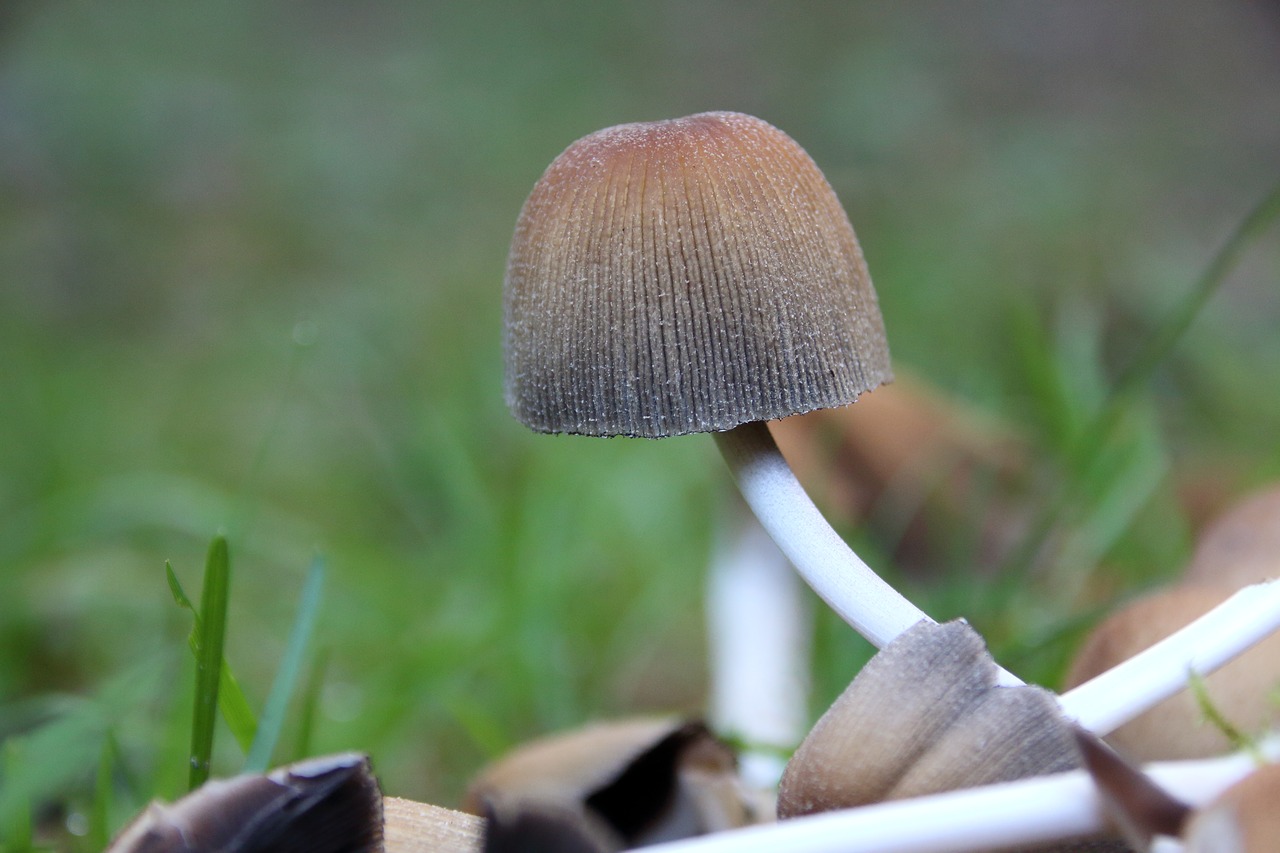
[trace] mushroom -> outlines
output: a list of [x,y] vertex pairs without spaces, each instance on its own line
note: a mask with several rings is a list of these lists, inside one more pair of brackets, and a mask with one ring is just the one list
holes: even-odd
[[810,157],[786,134],[758,118],[731,112],[710,112],[672,120],[615,126],[580,138],[550,164],[523,206],[512,242],[505,280],[505,399],[515,417],[539,432],[653,438],[712,431],[748,502],[775,541],[819,596],[879,648],[926,616],[863,563],[828,525],[787,466],[765,422],[817,409],[843,406],[892,378],[879,307],[856,236],[832,189]]
[[357,753],[342,754],[306,760],[263,774],[250,774],[210,781],[173,804],[152,803],[117,835],[107,849],[107,853],[153,853],[157,851],[196,851],[213,850],[237,853],[271,850],[349,851],[353,853],[380,853],[383,849],[383,797],[367,756]]
[[626,720],[597,723],[523,744],[482,770],[469,786],[463,809],[478,814],[488,814],[510,829],[526,823],[576,824],[585,835],[599,840],[609,849],[693,836],[751,823],[761,818],[754,803],[737,781],[735,754],[700,722],[660,718]]

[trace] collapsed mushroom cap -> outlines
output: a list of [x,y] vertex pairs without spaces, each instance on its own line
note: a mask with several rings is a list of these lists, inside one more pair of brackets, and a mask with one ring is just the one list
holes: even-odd
[[762,120],[738,113],[719,112],[604,129],[575,142],[548,167],[528,198],[518,220],[508,262],[505,289],[506,400],[516,417],[534,430],[595,435],[663,436],[730,429],[741,424],[847,404],[891,377],[882,319],[858,242],[836,196],[810,157],[790,137]]
[[[484,769],[470,785],[464,809],[492,815],[519,839],[520,832],[571,832],[575,824],[584,836],[613,839],[618,849],[741,826],[760,818],[737,781],[735,753],[699,722],[670,719],[637,719],[594,724],[523,744]],[[571,825],[558,830],[537,827],[546,823]]]
[[998,686],[996,666],[978,633],[961,621],[938,624],[922,621],[901,635],[872,658],[810,732],[788,764],[779,788],[778,814],[781,819],[1070,770],[1080,763],[1073,731],[1050,693],[1034,686]]

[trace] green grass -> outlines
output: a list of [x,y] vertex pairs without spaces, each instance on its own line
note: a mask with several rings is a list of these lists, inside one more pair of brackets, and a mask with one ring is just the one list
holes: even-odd
[[[105,12],[93,5],[19,4],[5,14],[0,72],[0,826],[5,849],[93,850],[152,796],[179,797],[187,785],[197,664],[185,645],[193,614],[175,605],[164,574],[194,593],[211,535],[225,529],[234,564],[210,766],[216,776],[312,753],[366,749],[389,792],[452,805],[477,765],[519,739],[601,715],[702,708],[707,680],[701,611],[704,567],[732,489],[709,440],[603,441],[529,435],[505,413],[501,398],[500,283],[514,216],[541,169],[572,139],[609,123],[742,108],[781,125],[811,152],[847,205],[877,283],[896,364],[1015,429],[1033,452],[1023,478],[984,484],[990,503],[1014,505],[1038,523],[1020,558],[994,566],[967,516],[932,532],[930,565],[894,571],[902,530],[886,522],[847,532],[932,614],[969,616],[1011,669],[1052,685],[1079,635],[1115,600],[1176,574],[1202,517],[1230,495],[1279,475],[1280,240],[1274,226],[1248,230],[1237,251],[1218,254],[1277,177],[1273,139],[1255,129],[1280,87],[1247,12],[1135,11],[1166,37],[1129,41],[1103,10],[1043,12],[971,5],[960,23],[946,5],[752,4],[730,22],[712,6],[383,4],[362,11],[228,2],[216,12],[137,0]],[[871,650],[825,614],[815,635],[813,714],[845,685]],[[323,601],[307,563],[324,553]],[[1074,32],[1118,35],[1064,45]]]
[[189,790],[196,790],[208,780],[215,728],[217,720],[219,686],[222,679],[224,642],[226,636],[230,573],[228,549],[225,537],[217,535],[211,544],[207,560],[201,597],[200,616],[193,634],[197,669],[189,764]]

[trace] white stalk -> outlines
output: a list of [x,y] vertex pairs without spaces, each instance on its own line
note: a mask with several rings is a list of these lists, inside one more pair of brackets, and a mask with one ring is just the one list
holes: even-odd
[[1207,675],[1280,628],[1280,580],[1244,588],[1203,616],[1142,652],[1061,696],[1059,701],[1064,714],[1086,729],[1100,735],[1105,735],[1187,686],[1190,672]]
[[809,636],[812,628],[811,609],[800,582],[787,560],[757,523],[745,516],[735,521],[714,555],[709,574],[707,602],[711,671],[711,719],[716,730],[741,739],[746,744],[739,758],[739,775],[752,788],[775,789],[785,766],[784,754],[793,750],[803,737],[808,723]]
[[[876,647],[882,648],[919,621],[932,620],[862,561],[827,522],[802,487],[776,445],[766,423],[753,421],[728,431],[715,433],[716,441],[747,502],[767,532],[810,587],[847,623]],[[1023,682],[1001,669],[1000,683],[1015,685]]]
[[920,621],[930,618],[882,579],[851,550],[820,513],[794,475],[764,422],[751,422],[728,431],[713,434],[747,502],[763,526],[809,586],[850,625],[879,649]]
[[[962,853],[1067,840],[1105,833],[1109,826],[1106,807],[1087,771],[1077,771],[790,819],[778,823],[755,826],[647,848],[655,853],[772,853],[781,849],[793,853]],[[1255,768],[1251,758],[1239,754],[1217,759],[1153,764],[1143,769],[1174,797],[1194,807],[1206,804]],[[1273,759],[1278,755],[1274,740],[1265,747]]]

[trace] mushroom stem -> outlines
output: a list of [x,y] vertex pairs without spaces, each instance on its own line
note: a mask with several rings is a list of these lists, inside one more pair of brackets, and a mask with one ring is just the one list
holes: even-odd
[[1060,696],[1060,705],[1065,715],[1087,730],[1100,734],[1107,734],[1169,696],[1186,687],[1190,672],[1207,675],[1280,628],[1280,584],[1279,580],[1246,587],[1198,619],[1142,652]]
[[[801,853],[956,853],[1029,846],[1092,836],[1109,831],[1109,818],[1101,794],[1085,769],[812,815],[713,834],[647,848],[655,853],[768,853],[779,850]],[[1179,799],[1195,807],[1208,802],[1256,768],[1251,757],[1237,754],[1217,759],[1153,764],[1143,768],[1157,784]]]
[[[779,450],[765,422],[751,422],[714,435],[721,452],[734,475],[743,496],[763,526],[809,586],[850,625],[877,648],[882,648],[919,621],[931,619],[879,576],[851,550],[845,541],[835,532],[810,499]],[[1002,670],[1001,683],[1022,683]]]
[[789,562],[759,524],[744,515],[734,519],[732,534],[717,549],[709,570],[707,612],[711,658],[711,720],[717,731],[731,735],[745,744],[739,755],[739,772],[746,784],[763,790],[776,789],[788,755],[802,739],[808,726],[808,651],[812,609]]

